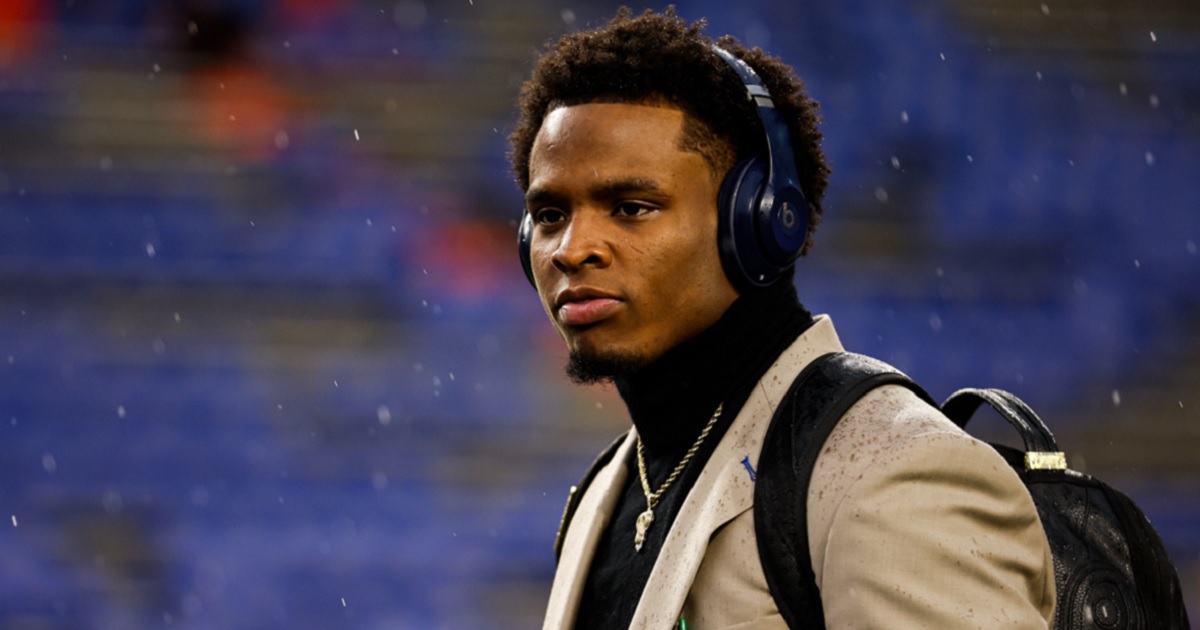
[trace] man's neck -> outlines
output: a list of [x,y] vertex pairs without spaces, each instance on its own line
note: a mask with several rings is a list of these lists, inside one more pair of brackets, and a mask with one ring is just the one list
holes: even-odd
[[749,381],[756,381],[779,353],[811,323],[811,316],[798,302],[794,287],[787,281],[764,290],[744,294],[735,301],[717,323],[695,337],[673,348],[657,360],[631,376],[618,378],[616,385],[628,409],[649,456],[676,459],[691,445],[718,405],[731,402],[726,398]]

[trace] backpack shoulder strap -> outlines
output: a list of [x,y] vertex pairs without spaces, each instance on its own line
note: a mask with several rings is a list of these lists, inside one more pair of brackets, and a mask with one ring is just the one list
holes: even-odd
[[875,359],[852,353],[839,352],[822,355],[799,373],[775,412],[765,437],[758,464],[754,504],[754,515],[757,544],[767,583],[783,618],[791,628],[824,628],[823,610],[809,552],[807,523],[807,496],[812,471],[823,444],[846,411],[866,393],[887,383],[906,386],[936,407],[936,403],[912,380],[894,367]]
[[560,557],[563,543],[572,518],[584,493],[598,472],[611,461],[619,447],[628,435],[628,430],[619,436],[597,456],[579,483],[570,487],[566,504],[561,519],[558,531],[555,538],[554,551],[556,562]]

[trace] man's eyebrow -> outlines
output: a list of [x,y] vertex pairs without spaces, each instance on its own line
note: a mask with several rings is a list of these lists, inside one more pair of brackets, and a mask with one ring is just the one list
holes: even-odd
[[[631,177],[615,180],[610,180],[596,184],[588,189],[588,196],[595,199],[609,199],[633,193],[663,193],[663,188],[655,180],[642,177]],[[560,203],[565,196],[549,189],[539,188],[532,188],[527,191],[525,198],[527,207],[540,204],[551,204]]]
[[555,193],[547,189],[539,188],[531,188],[526,192],[525,199],[525,207],[529,208],[535,205],[556,204],[561,197]]
[[599,198],[609,198],[631,193],[655,193],[662,192],[662,187],[652,179],[640,177],[631,177],[623,179],[607,181],[593,187],[590,191],[591,196]]

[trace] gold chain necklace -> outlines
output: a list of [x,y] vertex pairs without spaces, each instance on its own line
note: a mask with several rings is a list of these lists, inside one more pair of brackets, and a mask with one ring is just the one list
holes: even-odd
[[697,439],[657,491],[651,491],[646,469],[643,444],[639,435],[637,443],[637,459],[639,475],[642,488],[647,501],[648,509],[637,517],[634,541],[636,552],[640,552],[645,539],[646,533],[655,519],[654,509],[660,498],[677,478],[696,453],[714,426],[723,411],[723,403],[721,403],[699,435]]

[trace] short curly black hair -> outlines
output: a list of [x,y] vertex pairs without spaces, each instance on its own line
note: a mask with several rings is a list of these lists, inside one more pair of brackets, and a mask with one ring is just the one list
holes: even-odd
[[[686,114],[681,148],[702,154],[720,180],[739,160],[768,152],[761,122],[739,76],[711,50],[713,40],[702,34],[704,19],[688,25],[670,7],[663,13],[648,11],[634,18],[628,7],[621,7],[612,21],[597,29],[569,34],[547,44],[519,95],[519,120],[509,139],[511,147],[510,160],[516,181],[523,191],[529,187],[529,162],[532,145],[546,115],[555,108],[594,102],[644,104],[661,103],[680,108]],[[813,230],[819,224],[829,172],[822,149],[817,103],[806,94],[801,81],[790,67],[758,48],[748,49],[728,35],[714,42],[750,65],[764,82],[790,132],[801,187],[809,204],[810,232],[803,253],[811,247]]]

